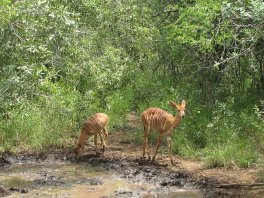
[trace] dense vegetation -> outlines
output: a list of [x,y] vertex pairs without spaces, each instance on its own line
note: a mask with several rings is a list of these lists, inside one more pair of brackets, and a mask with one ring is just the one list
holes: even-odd
[[[168,105],[169,99],[178,102],[183,98],[187,101],[187,116],[174,135],[174,152],[184,157],[203,160],[210,166],[236,166],[245,167],[262,162],[264,151],[264,4],[262,0],[227,1],[213,0],[181,0],[173,1],[151,0],[147,1],[137,0],[126,1],[122,0],[44,0],[40,1],[22,0],[1,0],[0,9],[0,152],[9,151],[13,152],[51,148],[72,148],[74,143],[71,138],[78,136],[81,124],[90,114],[100,111],[106,112],[111,116],[110,131],[114,132],[114,127],[126,125],[125,116],[132,111],[136,111],[138,115],[147,107],[156,106],[176,114]],[[142,128],[132,132],[137,142],[142,141]]]

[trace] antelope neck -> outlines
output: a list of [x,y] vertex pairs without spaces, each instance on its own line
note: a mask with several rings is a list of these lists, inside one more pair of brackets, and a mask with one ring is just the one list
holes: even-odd
[[178,114],[177,113],[174,117],[174,122],[176,125],[177,126],[182,119],[182,117]]

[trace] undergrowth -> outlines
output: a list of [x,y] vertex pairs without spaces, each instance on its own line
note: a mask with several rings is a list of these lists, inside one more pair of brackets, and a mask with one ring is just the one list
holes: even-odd
[[[9,151],[14,152],[34,150],[36,151],[54,148],[68,148],[73,149],[80,132],[82,124],[88,116],[96,112],[106,112],[110,118],[108,129],[110,133],[114,133],[117,129],[121,129],[128,125],[126,117],[131,111],[137,112],[138,119],[142,111],[151,106],[159,107],[173,114],[177,113],[168,105],[168,101],[172,100],[178,102],[183,99],[187,99],[187,105],[186,116],[173,134],[173,150],[175,154],[190,159],[196,159],[203,160],[208,167],[249,167],[255,164],[260,164],[263,158],[264,144],[264,124],[263,113],[260,107],[263,101],[253,103],[249,105],[246,100],[239,100],[245,102],[242,104],[238,104],[235,98],[230,98],[224,101],[217,101],[211,106],[201,103],[196,92],[192,93],[187,91],[180,86],[172,86],[173,80],[169,79],[159,78],[148,73],[139,75],[135,82],[141,82],[136,84],[128,84],[112,93],[108,94],[104,99],[99,95],[87,93],[82,94],[75,90],[64,86],[49,84],[51,86],[51,94],[46,96],[40,96],[36,97],[32,100],[25,100],[8,112],[8,115],[0,121],[0,152]],[[130,130],[126,139],[120,141],[134,143],[138,145],[143,145],[143,127],[141,126]],[[153,147],[156,142],[157,132],[151,132],[150,143]],[[163,145],[166,145],[166,138],[163,138]],[[245,109],[237,108],[244,105]],[[154,82],[159,82],[156,86]]]

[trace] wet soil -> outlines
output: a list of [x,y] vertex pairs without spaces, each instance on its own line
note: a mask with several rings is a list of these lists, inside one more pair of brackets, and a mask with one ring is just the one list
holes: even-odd
[[4,156],[5,162],[1,163],[2,169],[0,172],[0,181],[5,187],[1,186],[2,190],[0,196],[12,195],[12,197],[88,197],[92,198],[99,197],[117,198],[128,197],[143,197],[150,198],[159,196],[162,197],[179,197],[183,196],[187,198],[198,198],[202,197],[202,193],[194,186],[188,176],[182,172],[172,172],[168,171],[162,166],[150,164],[149,161],[131,159],[127,158],[123,159],[118,159],[114,157],[99,156],[92,154],[86,154],[77,162],[71,153],[63,151],[63,152],[37,154],[29,155],[8,155]]
[[[202,162],[198,161],[191,161],[183,159],[177,156],[173,157],[177,165],[172,166],[167,153],[159,152],[154,164],[147,159],[142,159],[142,145],[138,146],[130,142],[128,138],[131,130],[123,130],[113,132],[109,137],[105,153],[100,156],[94,154],[92,146],[86,145],[84,154],[77,162],[71,150],[46,151],[42,153],[24,154],[26,153],[14,155],[6,153],[2,154],[0,158],[0,168],[3,171],[8,170],[9,167],[26,164],[29,165],[40,165],[44,163],[52,165],[57,163],[76,164],[88,164],[93,167],[98,168],[110,172],[115,172],[121,178],[123,178],[133,183],[146,183],[155,186],[158,190],[174,188],[200,192],[201,197],[215,198],[222,197],[232,197],[246,198],[251,197],[260,198],[264,197],[264,186],[224,186],[221,184],[230,184],[234,183],[243,184],[248,184],[264,182],[261,173],[261,168],[257,167],[245,169],[234,169],[216,168],[210,169],[206,168]],[[62,176],[60,177],[52,175],[45,171],[33,180],[33,187],[50,186],[66,187],[75,183],[83,184],[91,186],[100,186],[105,182],[99,178],[83,178],[76,180],[64,180]],[[18,188],[12,188],[4,186],[0,183],[0,197],[15,193],[26,194],[33,188],[24,188],[23,185]],[[136,197],[135,192],[129,191],[116,191],[114,197]],[[93,191],[95,187],[90,187],[87,189]],[[154,145],[150,145],[153,154]],[[175,198],[175,195],[170,196]],[[194,197],[197,195],[191,196],[188,197]]]
[[[189,162],[175,157],[176,165],[172,166],[169,159],[166,154],[160,155],[154,164],[150,161],[146,159],[142,159],[140,156],[142,151],[137,146],[131,145],[123,145],[120,147],[108,147],[111,151],[102,158],[91,158],[88,156],[83,156],[82,161],[92,164],[94,166],[100,166],[107,170],[114,170],[122,173],[123,177],[131,179],[135,182],[139,182],[143,178],[149,183],[157,184],[160,186],[170,188],[175,187],[181,189],[197,190],[202,193],[202,197],[206,197],[210,198],[215,197],[219,198],[222,197],[255,197],[264,198],[264,188],[262,187],[227,187],[221,187],[222,184],[237,183],[254,183],[254,180],[247,180],[250,176],[243,178],[239,176],[245,174],[240,170],[234,170],[233,169],[234,174],[229,174],[232,170],[216,169],[214,174],[213,169],[200,168],[190,171],[188,165],[196,162]],[[221,177],[218,177],[220,171],[222,173]]]
[[[230,188],[219,187],[223,183],[232,183],[235,179],[222,170],[218,169],[217,171],[222,171],[223,175],[219,178],[213,174],[208,174],[209,171],[213,172],[213,169],[205,169],[195,170],[194,165],[189,164],[196,172],[190,171],[190,167],[182,167],[183,160],[175,157],[176,166],[170,165],[167,154],[159,154],[157,161],[153,164],[150,160],[140,158],[141,151],[140,147],[130,144],[121,144],[119,145],[109,145],[104,155],[102,156],[94,155],[91,149],[91,147],[87,146],[85,154],[77,162],[72,152],[73,151],[65,151],[47,152],[35,154],[21,154],[19,155],[3,154],[0,160],[0,166],[2,170],[8,170],[11,166],[26,165],[57,164],[59,163],[76,164],[88,164],[93,167],[100,168],[106,171],[115,172],[120,176],[118,177],[127,179],[133,183],[138,183],[143,182],[153,184],[162,190],[162,188],[170,189],[171,188],[183,189],[192,191],[193,190],[201,192],[201,197],[264,197],[263,187],[255,188],[242,187]],[[47,172],[43,171],[39,176],[33,180],[33,184],[34,188],[46,186],[55,186],[64,188],[77,181],[64,181],[63,176],[59,177],[55,177]],[[9,195],[14,193],[27,194],[32,188],[16,187],[12,187],[8,188],[0,184],[0,197]],[[79,184],[98,185],[102,185],[104,181],[99,178],[85,178],[77,180]],[[116,191],[116,197],[131,197],[131,194],[136,192],[126,191],[122,192]]]

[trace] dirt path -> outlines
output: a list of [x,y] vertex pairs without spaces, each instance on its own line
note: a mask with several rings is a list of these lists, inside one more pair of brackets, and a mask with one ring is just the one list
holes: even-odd
[[[185,160],[179,157],[175,156],[174,157],[177,163],[178,163],[176,167],[185,169],[185,170],[196,173],[201,176],[205,176],[214,177],[220,182],[225,183],[225,182],[230,183],[245,183],[264,182],[264,175],[261,180],[260,173],[262,169],[264,172],[264,167],[258,167],[243,169],[240,168],[232,169],[219,168],[207,169],[202,162],[198,161],[193,161]],[[130,144],[128,147],[124,147],[119,143],[122,142],[122,138],[124,138],[127,136],[127,132],[123,131],[119,131],[118,133],[114,133],[110,140],[110,144],[117,145],[121,146],[127,152],[135,151],[134,154],[141,156],[142,152],[142,146],[134,146]],[[132,128],[142,128],[141,124],[138,118],[135,114],[131,113],[127,117],[128,126]],[[164,155],[161,160],[165,163],[169,163],[169,159],[167,155]],[[118,140],[120,141],[115,141]]]
[[[260,176],[261,168],[236,169],[214,168],[210,169],[206,168],[202,162],[198,161],[192,161],[186,160],[174,155],[174,160],[176,163],[176,165],[172,166],[169,159],[168,154],[164,154],[158,153],[155,164],[153,165],[147,160],[141,160],[142,152],[142,146],[137,146],[132,144],[126,143],[121,143],[126,137],[128,132],[119,131],[119,132],[112,133],[109,137],[109,145],[107,146],[107,150],[104,157],[114,159],[124,159],[127,161],[138,161],[140,166],[142,164],[152,167],[156,166],[161,167],[167,172],[178,173],[182,173],[187,175],[191,182],[192,182],[204,191],[209,191],[205,193],[205,197],[249,197],[264,198],[264,186],[252,187],[243,186],[239,187],[219,187],[223,184],[231,184],[235,183],[242,184],[250,184],[264,182]],[[155,147],[152,144],[152,154]]]
[[[126,141],[132,130],[125,130],[121,129],[111,133],[109,136],[108,142],[104,156],[95,156],[92,150],[92,146],[86,145],[84,154],[80,160],[81,163],[85,162],[97,167],[101,167],[108,171],[116,171],[123,177],[130,179],[136,182],[143,179],[148,182],[158,184],[165,187],[193,188],[202,192],[204,197],[245,197],[264,198],[264,186],[251,187],[245,186],[225,187],[221,187],[221,184],[230,184],[234,183],[243,184],[251,184],[264,182],[263,179],[263,168],[258,167],[246,169],[232,169],[216,168],[210,169],[206,168],[202,162],[186,160],[174,155],[175,166],[170,165],[170,160],[167,154],[158,153],[155,164],[152,164],[148,159],[142,159],[142,145],[138,146]],[[0,169],[11,164],[18,164],[24,161],[31,161],[35,163],[39,163],[53,157],[56,160],[66,161],[70,163],[80,163],[75,160],[72,149],[71,151],[64,150],[62,151],[56,151],[33,154],[21,154],[14,156],[5,154],[0,157]],[[132,128],[137,127],[137,121],[130,118],[129,117]],[[0,185],[0,197],[5,194],[5,189]],[[153,153],[154,145],[150,145],[151,153]]]
[[[176,164],[175,166],[170,165],[169,155],[158,153],[156,161],[153,165],[149,160],[141,158],[142,152],[142,146],[138,146],[128,143],[123,143],[129,132],[118,131],[109,135],[109,139],[104,156],[95,156],[92,150],[92,146],[85,146],[85,152],[80,161],[76,162],[73,151],[57,151],[34,154],[20,154],[15,156],[13,155],[4,154],[0,160],[0,167],[4,168],[13,164],[28,163],[41,163],[50,159],[52,164],[54,160],[60,160],[69,163],[86,163],[96,167],[104,168],[107,171],[114,171],[119,173],[123,177],[132,180],[133,182],[144,181],[167,188],[171,188],[172,187],[198,190],[202,192],[203,196],[208,198],[217,197],[247,197],[264,198],[264,190],[263,186],[257,187],[240,187],[224,188],[219,186],[222,184],[238,183],[243,184],[250,184],[258,182],[264,182],[259,179],[260,170],[257,168],[253,169],[245,169],[227,170],[223,168],[209,169],[204,168],[203,163],[198,161],[190,161],[174,156]],[[6,194],[0,185],[0,196]],[[23,193],[24,189],[14,189]]]

